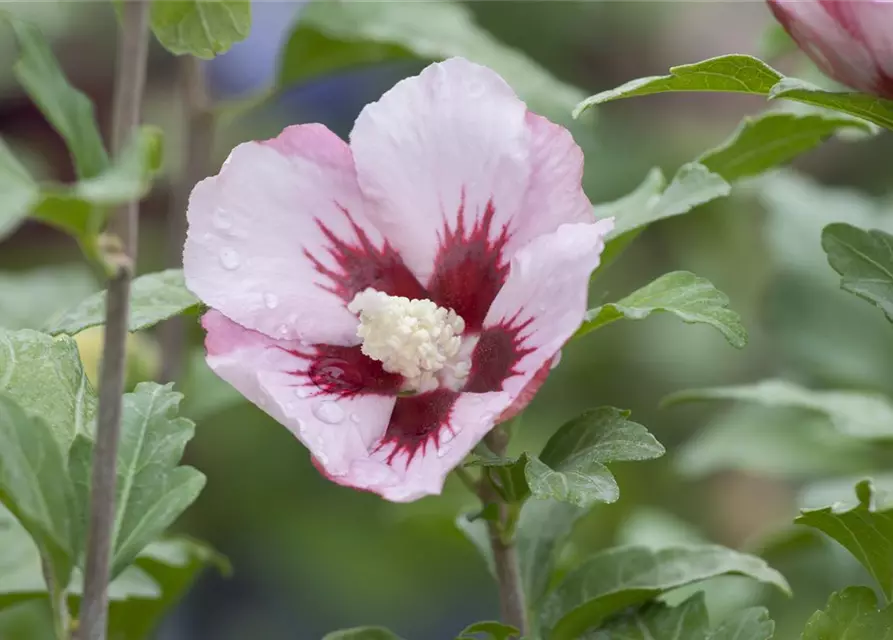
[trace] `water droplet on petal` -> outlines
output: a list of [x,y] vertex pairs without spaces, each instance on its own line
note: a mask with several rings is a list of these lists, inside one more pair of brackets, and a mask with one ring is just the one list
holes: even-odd
[[303,399],[308,397],[311,391],[303,387],[297,387],[295,390],[295,395],[299,398]]
[[280,324],[277,330],[280,335],[284,336],[288,334],[288,325],[284,324]]
[[438,458],[442,458],[446,456],[450,451],[452,447],[446,446],[441,446],[437,451],[437,456]]
[[296,423],[296,424],[299,434],[303,434],[306,428],[306,424],[301,420],[297,418]]
[[469,82],[468,89],[468,96],[471,98],[476,98],[482,96],[485,91],[484,83],[480,81],[475,79]]
[[275,309],[278,305],[279,301],[277,296],[272,293],[265,293],[263,297],[265,305],[269,309]]
[[562,351],[558,351],[555,356],[554,356],[550,366],[550,369],[555,369],[559,364],[561,360],[562,356]]
[[447,429],[442,432],[439,436],[441,444],[445,444],[453,440],[455,436],[451,431]]
[[328,464],[329,460],[327,455],[325,453],[319,452],[315,452],[314,454],[319,463],[324,466]]
[[359,414],[353,413],[350,416],[351,423],[352,422],[356,424],[359,424],[360,420]]
[[342,422],[345,415],[343,409],[333,402],[328,401],[324,401],[313,409],[314,415],[320,420],[328,424],[338,424]]
[[237,252],[231,248],[224,248],[220,250],[219,258],[220,262],[223,267],[228,270],[236,270],[240,265],[240,258]]
[[232,225],[232,221],[229,214],[223,208],[218,208],[213,215],[213,224],[216,229],[224,231],[230,229]]

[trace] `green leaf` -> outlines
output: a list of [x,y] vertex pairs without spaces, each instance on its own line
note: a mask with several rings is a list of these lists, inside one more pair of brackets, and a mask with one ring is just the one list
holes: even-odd
[[0,271],[0,327],[7,329],[35,329],[44,325],[46,321],[67,307],[96,291],[97,287],[95,277],[83,263],[62,263],[33,268],[21,271]]
[[95,177],[80,181],[74,185],[72,196],[93,204],[102,205],[116,205],[143,198],[149,191],[153,174],[160,168],[163,151],[163,133],[158,127],[147,125],[139,127],[123,149],[120,155],[108,169]]
[[866,231],[845,223],[835,223],[825,227],[822,233],[822,246],[826,253],[831,267],[841,275],[841,288],[871,302],[882,310],[890,321],[893,322],[893,236],[878,229]]
[[81,92],[70,85],[58,64],[48,44],[36,26],[4,13],[0,14],[11,26],[18,44],[20,57],[14,66],[15,75],[28,94],[57,132],[64,138],[73,160],[77,175],[81,178],[90,178],[102,172],[108,164],[108,158],[98,128],[91,101]]
[[234,43],[242,41],[248,36],[251,26],[251,8],[249,0],[153,0],[151,7],[151,28],[157,39],[167,50],[176,55],[188,54],[205,59],[210,59],[229,50]]
[[67,336],[53,337],[31,330],[8,331],[0,329],[0,390],[47,424],[63,451],[67,451],[77,434],[86,434],[96,411],[96,398],[82,367],[75,341]]
[[368,626],[366,627],[360,627],[332,632],[326,635],[322,640],[401,640],[399,637],[384,627],[378,627]]
[[813,412],[786,408],[770,408],[757,405],[736,405],[728,411],[721,414],[681,447],[672,463],[679,474],[695,478],[718,472],[734,470],[781,479],[798,480],[824,475],[853,472],[867,468],[876,454],[874,445],[868,441],[854,439],[839,432],[824,417]]
[[[814,478],[798,492],[797,503],[802,510],[812,510],[824,508],[831,504],[837,512],[847,511],[860,506],[860,498],[853,489],[863,481],[870,480],[874,493],[873,505],[875,510],[883,511],[893,507],[893,473],[873,472],[869,475],[863,467],[859,472],[848,475],[829,477],[817,480]],[[813,534],[814,532],[798,528],[797,531]]]
[[[522,583],[531,610],[535,612],[552,579],[556,562],[575,524],[587,511],[568,503],[547,499],[543,500],[528,500],[522,507],[515,532]],[[492,553],[486,523],[482,520],[469,521],[468,516],[460,515],[456,522],[457,526],[476,548],[484,559],[491,574],[495,575]]]
[[414,57],[431,61],[460,56],[489,67],[501,75],[535,109],[559,117],[564,116],[583,95],[578,89],[558,80],[526,55],[498,41],[488,32],[477,25],[470,10],[460,3],[447,1],[418,3],[362,2],[331,2],[319,0],[305,7],[281,55],[278,84],[282,87],[357,67]]
[[23,166],[19,163],[1,137],[0,140],[0,193],[4,194],[0,202],[0,240],[12,233],[27,216],[29,212],[39,197],[39,188]]
[[[118,631],[126,628],[129,633],[120,640],[146,637],[159,618],[159,613],[174,603],[202,567],[213,564],[223,570],[228,568],[224,561],[205,545],[183,538],[175,538],[151,544],[136,561],[111,583],[109,587],[111,631],[111,640],[119,640]],[[44,580],[39,550],[28,533],[8,510],[0,503],[0,610],[30,598],[45,598],[47,590]],[[77,611],[84,581],[75,567],[68,588],[70,609]]]
[[7,508],[0,504],[0,610],[25,598],[41,593],[45,593],[47,589],[41,570],[40,554],[34,542],[25,529]]
[[734,54],[712,58],[697,63],[670,67],[670,75],[644,77],[630,81],[614,89],[604,91],[589,97],[576,107],[575,117],[592,106],[623,98],[649,95],[667,92],[731,92],[767,95],[783,76],[778,72],[756,58],[746,55]]
[[762,95],[770,99],[783,98],[850,114],[889,129],[893,129],[893,101],[853,92],[831,92],[794,78],[786,78],[777,71],[758,59],[747,55],[733,54],[713,58],[692,64],[678,66],[670,68],[670,75],[646,77],[630,81],[619,87],[591,96],[580,103],[574,111],[575,118],[590,107],[617,99],[668,92],[726,92]]
[[641,425],[627,419],[631,412],[609,407],[601,407],[584,413],[563,425],[548,441],[538,459],[531,458],[526,468],[526,478],[531,491],[537,498],[552,498],[586,508],[597,502],[615,502],[619,496],[619,487],[605,463],[617,461],[638,461],[657,458],[665,453],[663,446]]
[[805,81],[795,78],[783,78],[771,90],[768,97],[772,99],[781,98],[821,107],[848,114],[876,124],[887,129],[893,129],[893,101],[857,92],[840,92],[828,91]]
[[526,499],[530,493],[525,474],[525,470],[531,458],[528,454],[524,453],[516,459],[497,457],[479,457],[470,461],[467,466],[481,466],[500,495],[505,501],[517,503]]
[[109,640],[126,640],[149,637],[166,612],[179,601],[204,568],[213,567],[225,575],[232,571],[228,561],[207,545],[185,537],[178,537],[150,543],[136,559],[135,566],[156,582],[160,590],[157,597],[133,599],[112,603],[110,608],[109,629]]
[[718,330],[733,347],[741,348],[746,344],[747,334],[737,313],[728,308],[729,298],[719,291],[707,280],[688,272],[681,271],[666,274],[618,302],[606,304],[588,311],[583,324],[575,335],[580,336],[622,318],[643,319],[656,312],[669,312],[689,324],[699,323],[711,326]]
[[803,511],[794,522],[815,528],[825,533],[846,548],[868,571],[877,582],[889,602],[893,599],[893,508],[878,509],[875,504],[874,490],[870,481],[862,481],[856,487],[856,494],[860,504],[852,508],[847,505],[834,505],[819,509]]
[[816,412],[827,417],[839,432],[853,437],[871,439],[893,439],[893,406],[885,396],[876,393],[848,391],[813,391],[786,381],[769,379],[750,385],[731,386],[685,390],[667,396],[662,402],[663,407],[685,402],[709,400],[733,400],[760,404],[771,407],[794,407]]
[[[171,269],[144,275],[137,278],[132,282],[129,329],[131,332],[147,329],[166,319],[198,308],[199,300],[186,288],[182,269]],[[103,324],[105,320],[105,292],[101,291],[89,297],[51,322],[46,329],[51,334],[65,334],[74,335],[88,328]]]
[[660,169],[652,169],[642,184],[631,193],[616,201],[594,207],[595,217],[600,218],[614,216],[615,226],[608,239],[618,238],[630,232],[642,229],[654,222],[686,213],[692,209],[711,200],[728,195],[731,189],[730,185],[719,175],[711,172],[704,166],[698,163],[688,163],[679,168],[668,187]]
[[569,503],[548,499],[542,500],[527,500],[522,508],[516,529],[516,538],[522,582],[530,607],[535,608],[544,596],[552,580],[556,563],[578,520],[586,515],[587,511]]
[[637,612],[618,618],[597,631],[585,635],[582,640],[706,640],[709,626],[708,612],[704,600],[703,593],[699,593],[678,606],[671,608],[661,603],[654,603]]
[[653,168],[641,184],[631,193],[615,201],[596,205],[592,211],[597,219],[615,217],[615,226],[610,234],[601,261],[602,268],[611,263],[650,223],[687,213],[698,206],[718,198],[727,196],[731,190],[731,184],[699,163],[689,163],[681,166],[668,186],[661,169]]
[[151,179],[158,167],[162,136],[160,130],[151,126],[143,126],[136,133],[110,167],[97,176],[69,185],[48,184],[43,186],[40,199],[32,213],[34,218],[58,228],[74,236],[80,243],[89,257],[96,258],[96,238],[103,226],[112,207],[144,197],[151,187]]
[[521,634],[517,628],[494,621],[485,621],[472,624],[462,631],[456,640],[475,640],[485,634],[491,640],[509,640]]
[[829,599],[825,609],[817,612],[809,618],[800,640],[893,640],[893,605],[879,611],[876,595],[869,587],[855,586],[833,594]]
[[868,124],[858,120],[833,114],[813,113],[806,114],[770,112],[754,117],[745,117],[731,137],[719,146],[704,153],[696,160],[710,170],[730,182],[756,175],[788,162],[799,155],[816,147],[842,129],[858,129],[870,134],[871,129]]
[[641,604],[673,589],[721,575],[743,575],[776,587],[788,594],[790,590],[784,578],[759,558],[714,545],[693,545],[655,549],[636,546],[612,548],[597,554],[568,574],[544,602],[542,613],[542,625],[549,640],[574,640],[586,631],[602,624],[608,617],[629,607]]
[[769,640],[774,636],[775,624],[769,617],[768,611],[762,607],[752,607],[732,615],[716,628],[707,636],[706,640]]
[[37,545],[42,559],[53,582],[53,588],[61,590],[68,584],[76,551],[79,547],[78,514],[74,512],[75,502],[68,476],[64,454],[50,427],[44,420],[27,414],[21,406],[7,396],[0,394],[0,499],[29,533]]
[[[191,467],[177,466],[186,444],[193,437],[194,427],[192,422],[176,415],[182,395],[172,391],[172,383],[164,386],[143,381],[134,391],[124,396],[121,439],[118,451],[115,531],[113,537],[111,575],[116,577],[151,541],[155,539],[195,500],[205,483],[205,476]],[[82,500],[86,505],[90,482],[90,466],[94,443],[87,437],[78,437],[72,447],[70,457],[70,474]]]
[[636,612],[617,618],[598,631],[586,635],[582,640],[769,640],[774,632],[774,622],[768,618],[768,612],[762,608],[752,608],[735,614],[715,629],[711,630],[703,592],[699,592],[678,606],[671,608],[662,603],[653,603]]

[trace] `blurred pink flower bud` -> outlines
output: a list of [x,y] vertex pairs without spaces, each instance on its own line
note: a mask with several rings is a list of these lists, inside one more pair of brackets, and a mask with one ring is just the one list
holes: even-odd
[[893,0],[768,0],[771,11],[804,52],[829,76],[842,83],[861,91],[893,99]]

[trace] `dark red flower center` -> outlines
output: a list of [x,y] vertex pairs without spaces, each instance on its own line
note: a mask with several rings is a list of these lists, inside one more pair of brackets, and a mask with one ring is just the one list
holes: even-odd
[[[517,316],[497,326],[482,331],[484,320],[493,301],[508,277],[509,265],[504,249],[511,235],[507,225],[494,229],[495,208],[492,199],[472,224],[466,218],[466,205],[463,193],[454,228],[445,223],[430,280],[424,287],[405,264],[397,251],[386,242],[378,247],[355,221],[347,209],[338,207],[349,220],[354,239],[339,238],[323,220],[316,221],[329,243],[326,249],[334,266],[327,267],[320,257],[305,249],[304,253],[327,282],[318,285],[349,303],[359,292],[371,287],[388,295],[430,300],[439,306],[452,309],[466,321],[466,335],[481,332],[472,356],[472,367],[464,391],[482,393],[500,390],[504,380],[519,373],[516,366],[532,349],[523,346],[531,320],[522,320]],[[305,372],[293,372],[302,380],[298,387],[316,395],[335,395],[343,398],[363,394],[396,395],[403,382],[402,376],[385,372],[380,363],[362,354],[359,347],[315,345],[305,352],[290,351],[295,355],[310,362]],[[424,454],[429,443],[439,447],[442,429],[450,429],[450,414],[459,392],[447,389],[438,389],[430,392],[398,397],[387,430],[376,450],[387,451],[389,464],[405,453],[407,466],[420,450]]]

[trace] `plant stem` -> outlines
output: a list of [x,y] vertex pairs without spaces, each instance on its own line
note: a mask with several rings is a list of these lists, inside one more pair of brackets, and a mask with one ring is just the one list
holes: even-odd
[[466,470],[460,466],[453,469],[456,475],[466,488],[474,494],[478,494],[478,481]]
[[[108,282],[105,330],[100,382],[96,441],[93,455],[84,590],[77,636],[79,640],[105,640],[108,611],[107,591],[115,514],[116,468],[126,368],[125,344],[128,333],[130,285],[136,257],[139,203],[135,201],[126,205],[114,214],[108,226],[116,252],[109,261],[117,270]],[[148,53],[149,0],[130,0],[122,4],[119,36],[112,145],[115,154],[120,153],[125,141],[139,124]]]
[[[497,503],[500,520],[487,522],[499,590],[501,617],[503,622],[518,628],[522,636],[528,635],[527,615],[525,597],[521,580],[518,556],[513,533],[509,532],[511,516],[511,506],[499,494],[490,482],[481,482],[480,498],[484,504]],[[504,456],[508,442],[508,434],[501,426],[497,426],[488,435],[485,440],[492,452],[499,456]]]
[[[182,267],[182,256],[186,233],[186,210],[190,193],[195,184],[208,175],[214,136],[214,115],[210,108],[210,100],[201,61],[193,56],[182,56],[180,60],[181,67],[179,77],[185,125],[183,154],[186,160],[181,182],[177,184],[174,207],[168,212],[166,250],[166,265],[170,268]],[[162,357],[161,380],[165,382],[176,380],[181,373],[185,343],[185,324],[181,317],[168,319],[159,329]]]
[[48,588],[48,594],[50,602],[55,636],[57,640],[68,640],[69,636],[69,613],[67,601],[67,593],[65,589],[60,587],[54,576],[49,564],[42,555],[41,561],[44,578]]

